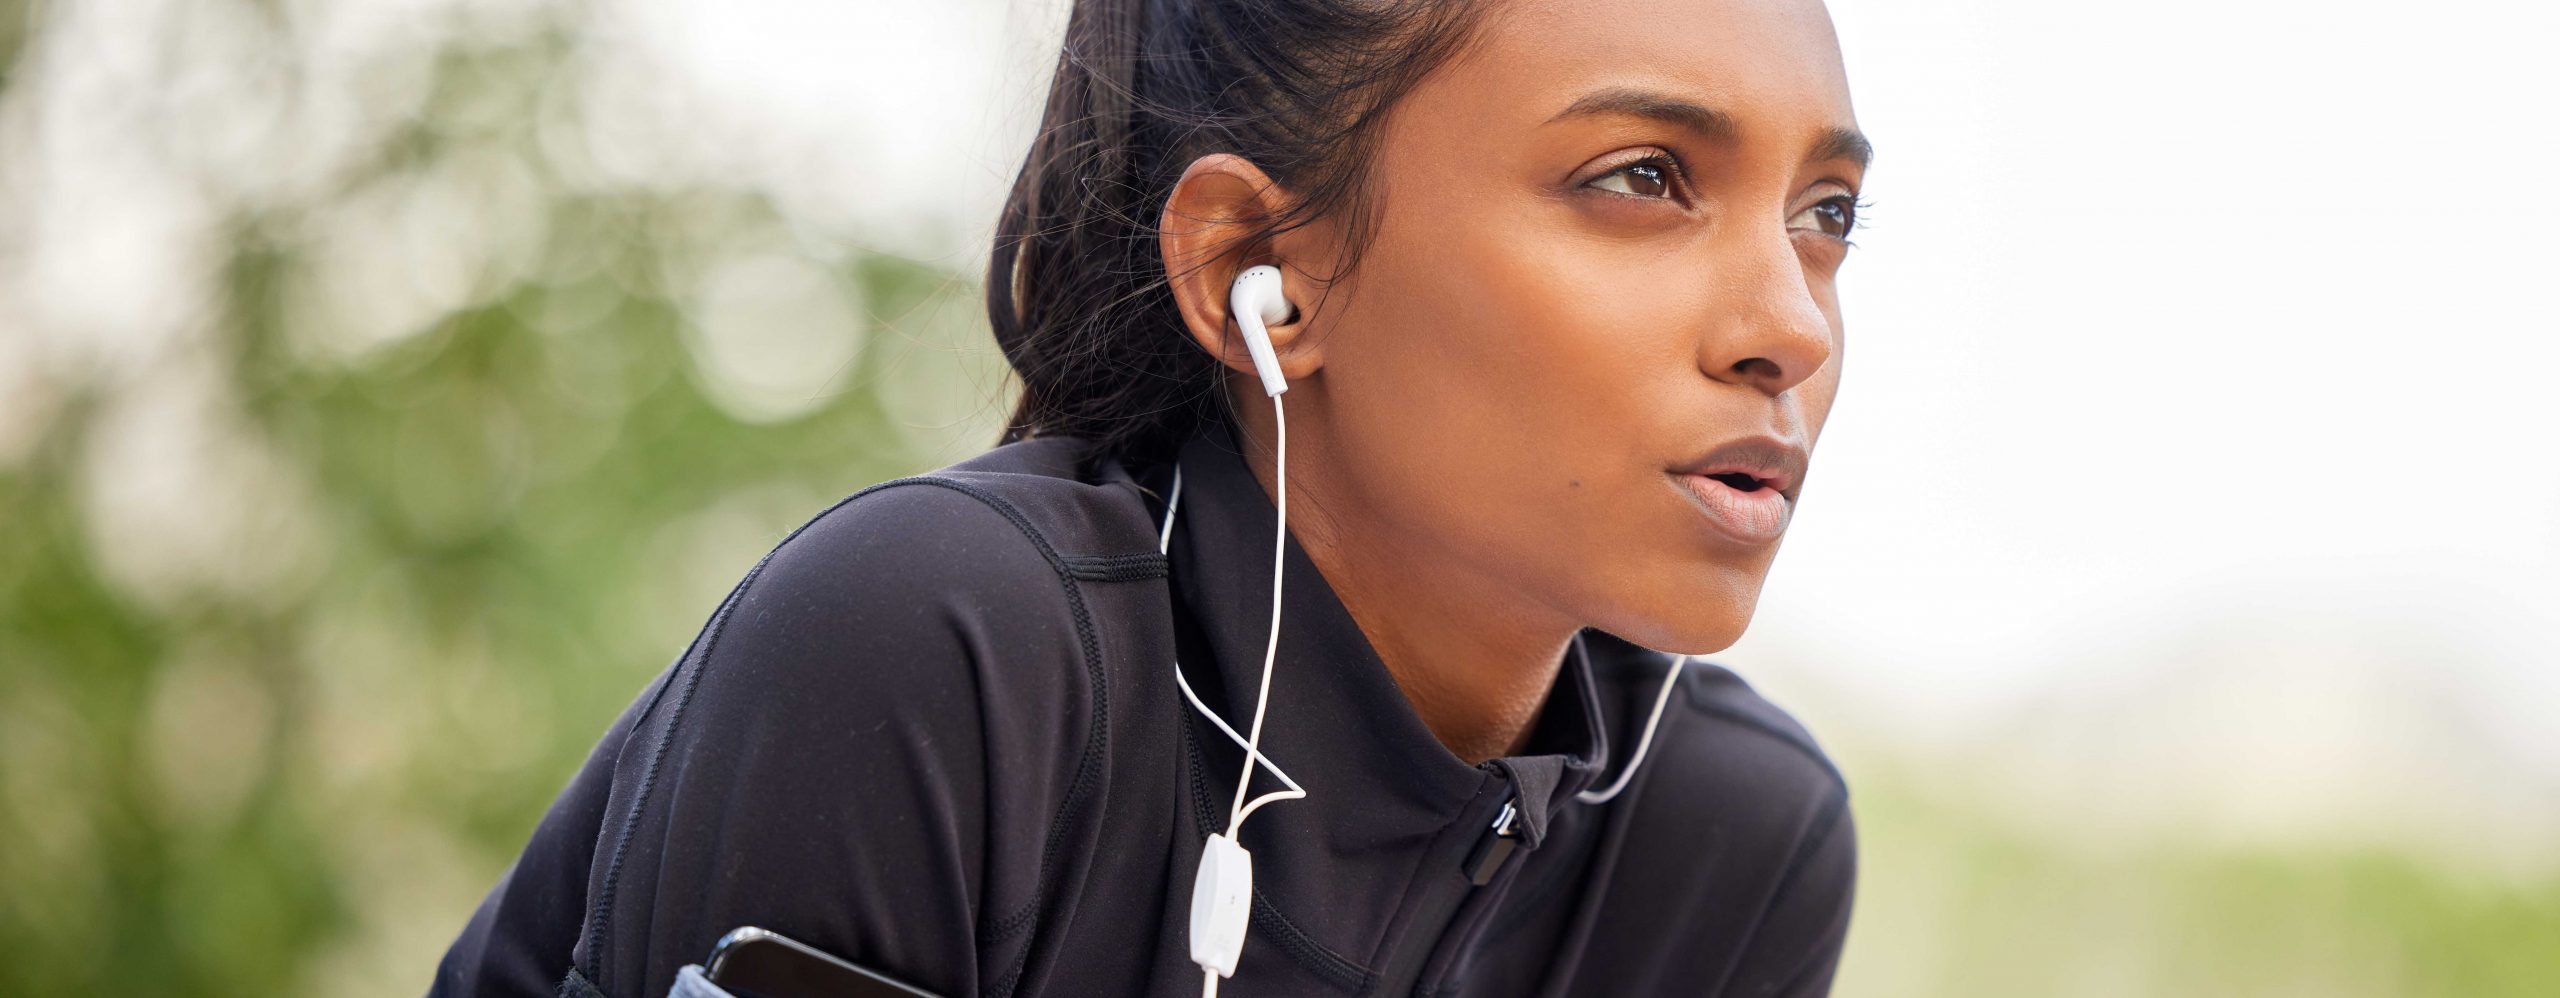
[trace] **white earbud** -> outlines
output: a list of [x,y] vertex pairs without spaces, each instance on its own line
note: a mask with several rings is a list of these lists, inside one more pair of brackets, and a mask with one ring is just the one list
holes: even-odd
[[1256,369],[1269,396],[1277,397],[1288,389],[1269,337],[1267,325],[1288,322],[1294,312],[1284,293],[1281,270],[1271,265],[1257,265],[1240,272],[1231,286],[1230,303],[1231,313],[1244,337]]

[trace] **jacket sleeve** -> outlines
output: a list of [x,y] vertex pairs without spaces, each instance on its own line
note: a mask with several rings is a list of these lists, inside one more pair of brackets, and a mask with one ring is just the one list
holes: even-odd
[[484,899],[441,960],[429,996],[492,996],[534,998],[553,995],[568,966],[568,956],[581,923],[587,876],[616,761],[630,733],[674,673],[672,665],[647,686],[607,730],[580,769],[540,821],[528,845]]
[[[908,483],[862,493],[812,520],[766,555],[717,610],[613,755],[610,787],[592,825],[546,822],[527,854],[570,854],[587,839],[575,925],[560,925],[557,905],[498,949],[530,945],[543,950],[510,963],[553,961],[545,992],[648,998],[666,994],[683,964],[703,962],[720,936],[742,925],[759,925],[942,994],[977,994],[983,981],[978,933],[985,914],[991,795],[1033,805],[1045,795],[1036,774],[1009,775],[1013,788],[990,785],[989,700],[1004,724],[1013,724],[1023,702],[1056,698],[1035,676],[1062,673],[1040,661],[1075,645],[1059,609],[1060,576],[1043,548],[997,509],[953,489]],[[513,931],[500,917],[489,935]],[[1015,819],[999,805],[994,820]]]

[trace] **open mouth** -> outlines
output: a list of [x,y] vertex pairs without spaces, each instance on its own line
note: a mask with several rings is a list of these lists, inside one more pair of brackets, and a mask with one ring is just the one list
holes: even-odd
[[1707,480],[1694,483],[1697,488],[1706,489],[1712,494],[1754,501],[1779,500],[1792,505],[1805,470],[1806,456],[1802,447],[1776,436],[1742,436],[1672,467],[1676,474]]
[[1763,481],[1748,474],[1736,472],[1710,474],[1703,476],[1723,483],[1739,491],[1746,492],[1756,492],[1765,487]]
[[1793,504],[1774,479],[1763,479],[1743,471],[1719,471],[1706,473],[1688,473],[1680,476],[1681,484],[1712,523],[1727,536],[1753,545],[1774,542],[1784,531],[1791,516]]

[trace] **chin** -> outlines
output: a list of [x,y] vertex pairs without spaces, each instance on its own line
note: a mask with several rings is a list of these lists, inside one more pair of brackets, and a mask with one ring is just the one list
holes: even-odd
[[1703,656],[1719,653],[1738,643],[1749,623],[1746,619],[1725,624],[1719,621],[1710,626],[1696,626],[1696,622],[1687,622],[1691,625],[1666,629],[1658,636],[1642,638],[1618,634],[1639,645],[1670,654]]
[[1745,585],[1712,588],[1704,592],[1688,587],[1661,595],[1648,612],[1618,612],[1594,621],[1593,626],[1644,647],[1673,654],[1704,655],[1722,652],[1738,642],[1746,631],[1756,607],[1760,578],[1755,572]]

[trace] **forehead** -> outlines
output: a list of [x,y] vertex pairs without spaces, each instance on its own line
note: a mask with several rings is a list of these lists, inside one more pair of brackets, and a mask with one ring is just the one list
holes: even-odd
[[1462,121],[1536,124],[1598,86],[1633,86],[1695,100],[1733,115],[1746,133],[1775,129],[1789,133],[1854,124],[1846,78],[1828,14],[1819,0],[1503,0],[1486,13],[1471,50],[1418,87],[1414,96],[1462,113]]

